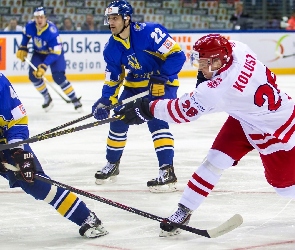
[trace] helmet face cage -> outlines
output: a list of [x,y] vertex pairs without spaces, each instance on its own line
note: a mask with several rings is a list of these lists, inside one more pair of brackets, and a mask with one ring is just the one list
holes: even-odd
[[108,21],[109,15],[121,15],[124,20],[126,20],[128,15],[130,18],[133,13],[133,11],[132,7],[127,1],[123,0],[119,0],[111,2],[107,8],[106,8],[104,16],[104,25],[109,25],[109,19]]

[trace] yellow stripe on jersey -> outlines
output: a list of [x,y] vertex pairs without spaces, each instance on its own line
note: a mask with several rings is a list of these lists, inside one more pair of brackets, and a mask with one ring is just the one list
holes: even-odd
[[146,80],[137,82],[133,82],[129,81],[126,80],[124,84],[124,86],[128,87],[135,88],[147,87],[148,86],[148,82],[150,81]]
[[14,126],[17,125],[28,125],[28,116],[25,116],[21,118],[16,120],[12,120],[8,122],[7,123],[7,128],[9,129]]
[[130,40],[129,36],[126,40],[126,41],[118,37],[113,35],[114,40],[115,40],[123,44],[123,45],[126,49],[130,49]]
[[116,141],[109,138],[107,140],[107,145],[111,147],[118,148],[120,148],[125,147],[127,140],[120,141]]
[[[149,82],[149,80],[147,80],[136,82],[128,81],[126,80],[124,84],[124,86],[128,87],[135,88],[147,87]],[[179,81],[178,79],[174,79],[172,83],[169,81],[167,81],[167,85],[175,86],[179,86]]]
[[172,45],[174,46],[169,50],[170,51],[164,54],[163,55],[165,59],[170,55],[174,53],[180,52],[182,50],[179,44],[175,43],[177,44]]
[[[37,33],[38,37],[39,36],[49,27],[49,24],[47,23],[44,28],[43,28],[39,31]],[[37,25],[36,28],[38,30]]]
[[174,79],[176,80],[173,80],[172,84],[169,80],[167,83],[167,85],[175,86],[179,86],[180,84],[178,79]]
[[60,214],[64,216],[69,210],[77,198],[77,196],[71,192],[67,195],[67,196],[62,202],[58,208],[57,210]]
[[156,52],[145,50],[144,51],[150,54],[159,58],[164,61],[166,59],[163,55]]
[[174,140],[170,138],[159,138],[161,139],[154,140],[154,147],[157,148],[165,146],[174,146]]
[[50,54],[54,54],[59,55],[61,54],[61,51],[50,51]]

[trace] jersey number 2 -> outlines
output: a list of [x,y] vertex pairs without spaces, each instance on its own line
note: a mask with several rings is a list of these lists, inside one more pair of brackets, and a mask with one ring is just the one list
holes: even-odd
[[[282,100],[280,95],[280,91],[277,87],[276,80],[276,75],[273,73],[267,68],[266,69],[267,83],[264,84],[258,87],[254,97],[254,103],[259,107],[263,106],[267,97],[268,103],[268,108],[270,111],[274,111],[278,109],[281,105]],[[278,96],[277,99],[278,99],[276,102],[276,96]]]
[[159,44],[166,35],[167,34],[163,33],[161,29],[157,28],[155,28],[154,32],[151,33],[151,37],[154,39],[157,44]]

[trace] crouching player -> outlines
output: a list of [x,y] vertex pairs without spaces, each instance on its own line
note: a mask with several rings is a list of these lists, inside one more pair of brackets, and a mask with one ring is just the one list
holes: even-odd
[[[26,193],[38,200],[43,200],[53,207],[64,217],[75,223],[80,227],[79,231],[80,235],[90,238],[94,238],[102,236],[108,233],[102,225],[101,221],[97,217],[94,212],[90,211],[84,202],[73,193],[60,187],[57,187],[33,178],[35,173],[49,178],[44,172],[40,163],[29,145],[26,144],[16,148],[0,151],[0,175],[7,179],[11,188],[18,187],[22,188]],[[22,104],[9,81],[4,75],[0,73],[0,134],[0,141],[2,144],[18,142],[27,139],[29,135],[28,124],[28,118],[25,110]],[[20,167],[20,172],[15,172],[5,169],[3,162]]]

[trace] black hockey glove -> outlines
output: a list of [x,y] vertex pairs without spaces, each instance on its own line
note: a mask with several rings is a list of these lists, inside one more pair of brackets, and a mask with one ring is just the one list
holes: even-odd
[[153,114],[150,112],[149,105],[149,99],[145,98],[138,98],[133,102],[127,103],[123,108],[118,111],[114,111],[116,116],[117,115],[121,115],[123,116],[121,119],[123,122],[129,125],[134,125],[134,124],[138,125],[148,121],[154,118]]
[[34,182],[35,167],[34,160],[34,156],[31,152],[25,151],[21,149],[13,149],[11,150],[13,161],[14,159],[15,165],[21,170],[19,171],[14,172],[16,177],[18,180],[22,180],[28,182],[29,184],[33,184]]
[[165,94],[165,87],[167,80],[168,82],[168,77],[163,75],[151,75],[149,81],[149,86],[150,94],[152,98],[152,99],[156,99],[164,96]]

